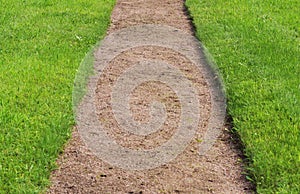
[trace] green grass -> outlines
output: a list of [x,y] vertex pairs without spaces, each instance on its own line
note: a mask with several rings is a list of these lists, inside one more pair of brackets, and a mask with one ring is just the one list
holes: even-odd
[[251,161],[248,167],[249,178],[256,183],[258,193],[300,193],[300,17],[299,13],[300,5],[299,0],[250,0],[233,0],[229,1],[221,0],[187,0],[186,4],[190,11],[197,29],[197,35],[213,57],[215,63],[219,68],[225,84],[228,101],[228,113],[233,117],[233,125],[245,146],[245,153]]
[[[0,145],[0,193],[40,193],[49,185],[49,174],[55,167],[55,160],[63,145],[69,137],[74,123],[72,108],[72,99],[73,81],[81,61],[93,45],[104,36],[109,20],[110,12],[114,4],[114,0],[69,0],[65,1],[49,0],[8,1],[0,0]],[[251,161],[248,167],[249,177],[256,183],[258,193],[300,193],[300,27],[299,4],[298,0],[277,1],[237,0],[226,1],[222,0],[187,0],[187,4],[193,16],[199,38],[209,50],[222,75],[226,87],[228,102],[228,112],[232,116],[234,128],[240,135],[245,147],[245,152]]]
[[110,13],[114,4],[114,0],[69,0],[65,1],[51,0],[40,0],[12,1],[0,0],[0,112],[0,193],[38,193],[43,191],[49,183],[50,172],[55,168],[55,160],[63,145],[69,137],[74,123],[72,108],[72,94],[74,77],[81,61],[94,44],[104,37],[109,21]]

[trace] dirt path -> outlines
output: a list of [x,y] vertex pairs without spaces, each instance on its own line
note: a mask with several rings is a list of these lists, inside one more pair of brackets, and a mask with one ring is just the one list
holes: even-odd
[[[194,65],[184,51],[180,52],[168,47],[163,47],[163,42],[151,45],[139,46],[133,46],[112,57],[108,65],[100,70],[102,76],[97,78],[95,94],[95,104],[99,122],[107,129],[106,133],[122,146],[134,150],[150,150],[165,143],[174,135],[181,122],[180,117],[185,110],[180,106],[182,101],[177,91],[162,82],[156,81],[147,81],[134,88],[130,95],[129,105],[134,120],[144,124],[151,120],[149,109],[153,101],[164,102],[166,117],[159,130],[151,133],[145,130],[144,135],[139,135],[120,129],[120,125],[114,116],[116,112],[110,101],[113,97],[113,91],[123,73],[135,67],[134,64],[146,65],[140,61],[151,61],[154,67],[157,61],[163,61],[167,63],[164,68],[164,63],[158,63],[157,69],[161,68],[169,69],[170,66],[184,72],[183,77],[187,77],[195,89],[195,95],[186,94],[192,100],[194,96],[200,104],[189,111],[200,110],[201,116],[201,122],[197,123],[195,133],[183,151],[170,161],[152,168],[139,170],[122,168],[107,159],[102,160],[100,156],[91,151],[94,144],[87,141],[88,136],[84,137],[76,128],[73,133],[71,140],[58,160],[59,169],[53,172],[51,178],[52,184],[47,193],[251,193],[251,186],[242,175],[241,153],[236,147],[227,131],[222,127],[220,136],[216,140],[211,148],[204,154],[199,154],[199,146],[212,121],[214,106],[212,87],[201,69]],[[154,24],[174,27],[166,30],[167,34],[155,34],[155,36],[163,37],[166,41],[174,33],[173,37],[177,37],[175,28],[183,31],[189,35],[193,35],[193,28],[186,13],[183,0],[167,0],[163,1],[149,0],[119,0],[116,5],[111,18],[112,23],[107,34],[117,37],[118,30],[141,24]],[[95,53],[97,59],[96,63],[100,63],[104,53],[100,50]],[[111,43],[108,38],[103,44],[119,45],[116,38],[112,38]],[[175,77],[176,71],[170,77],[174,78],[175,82],[184,83],[183,78]],[[151,70],[141,70],[142,77],[147,75]],[[152,29],[147,32],[150,37],[156,29]],[[119,35],[126,34],[127,30],[119,32]],[[147,37],[135,37],[146,41]],[[189,45],[182,45],[182,48],[189,48]],[[142,32],[148,26],[140,28]],[[160,116],[160,108],[156,113]],[[98,144],[95,149],[102,146]],[[133,163],[128,165],[137,165]]]

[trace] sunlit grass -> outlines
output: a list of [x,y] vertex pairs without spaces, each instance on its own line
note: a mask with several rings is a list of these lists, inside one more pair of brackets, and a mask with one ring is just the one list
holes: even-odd
[[187,0],[187,5],[193,17],[197,30],[197,35],[210,52],[220,70],[226,86],[228,102],[228,113],[232,116],[234,128],[238,133],[246,147],[245,153],[251,161],[248,167],[249,179],[253,179],[256,184],[258,193],[300,193],[300,70],[300,5],[298,0],[276,1],[269,0],[263,1],[255,0],[249,1],[243,0],[239,1],[235,0],[230,1],[218,0]]
[[55,160],[63,145],[69,137],[74,122],[72,110],[72,92],[75,75],[81,61],[93,45],[103,37],[109,23],[110,13],[114,4],[114,0],[76,0],[60,1],[56,0],[50,1],[31,0],[27,1],[8,1],[0,0],[0,112],[0,193],[37,193],[43,191],[49,183],[49,176],[51,171],[55,166]]

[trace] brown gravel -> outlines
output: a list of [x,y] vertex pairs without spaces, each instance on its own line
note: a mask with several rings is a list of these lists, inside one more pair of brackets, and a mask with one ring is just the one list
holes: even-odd
[[[170,49],[151,46],[130,49],[115,58],[104,72],[104,76],[98,80],[97,97],[97,105],[99,120],[108,129],[108,134],[121,145],[133,149],[150,149],[165,142],[171,136],[177,126],[180,114],[180,105],[175,93],[167,86],[158,82],[148,82],[141,85],[134,90],[130,103],[133,116],[136,121],[147,122],[149,117],[148,105],[154,100],[165,102],[167,116],[167,120],[159,131],[144,137],[137,136],[120,130],[115,120],[109,103],[111,88],[115,81],[124,70],[142,59],[160,59],[180,69],[194,84],[198,91],[200,104],[203,117],[197,135],[184,152],[171,162],[155,169],[139,171],[121,169],[110,165],[95,156],[82,141],[76,127],[73,132],[72,138],[66,146],[64,152],[57,161],[59,168],[52,173],[51,178],[52,183],[47,193],[252,193],[252,186],[242,174],[243,168],[240,149],[238,150],[225,126],[220,136],[213,147],[202,157],[197,153],[198,145],[206,126],[211,106],[209,89],[201,73],[184,57]],[[162,1],[148,0],[133,0],[129,1],[119,0],[116,5],[111,18],[112,23],[108,33],[137,24],[162,24],[172,26],[191,34],[193,33],[189,18],[186,14],[183,0],[166,0]]]
[[[152,82],[140,85],[132,94],[131,101],[131,111],[132,109],[134,120],[142,122],[147,122],[149,118],[149,112],[144,110],[149,110],[149,104],[155,100],[163,102],[166,106],[167,120],[160,129],[160,130],[145,137],[132,134],[118,128],[117,122],[114,118],[111,106],[106,106],[110,103],[112,86],[114,86],[116,81],[124,71],[143,59],[150,59],[162,60],[176,67],[186,74],[184,75],[190,79],[198,90],[198,97],[203,115],[201,119],[205,122],[200,122],[199,129],[205,129],[209,118],[210,106],[210,99],[208,87],[199,69],[192,65],[186,57],[170,49],[161,47],[148,46],[129,49],[129,50],[114,58],[109,67],[102,72],[104,76],[99,79],[98,86],[96,92],[98,96],[98,102],[99,118],[113,139],[123,146],[132,149],[140,149],[138,148],[149,149],[159,146],[171,137],[179,122],[180,116],[180,103],[175,93],[169,88],[165,84]],[[201,137],[197,137],[197,139],[204,139]]]

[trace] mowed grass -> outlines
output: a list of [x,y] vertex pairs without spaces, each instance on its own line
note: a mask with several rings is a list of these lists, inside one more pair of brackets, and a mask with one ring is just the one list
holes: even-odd
[[233,0],[229,1],[221,0],[187,0],[187,5],[194,20],[198,37],[208,49],[220,71],[226,87],[228,102],[228,113],[232,116],[234,129],[240,136],[245,146],[245,153],[250,162],[247,169],[249,173],[248,178],[256,183],[258,193],[300,193],[300,5],[299,0],[264,0]]
[[110,13],[114,4],[114,0],[69,0],[65,1],[53,0],[42,0],[12,1],[0,0],[0,106],[0,193],[38,193],[44,191],[49,182],[49,174],[55,167],[55,159],[70,135],[74,121],[72,109],[72,92],[75,75],[81,61],[94,44],[104,37],[109,21]]

